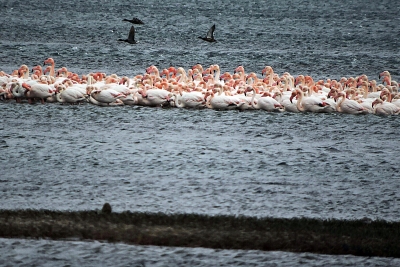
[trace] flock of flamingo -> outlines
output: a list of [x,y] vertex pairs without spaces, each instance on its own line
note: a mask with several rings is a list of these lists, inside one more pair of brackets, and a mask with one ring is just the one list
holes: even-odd
[[226,72],[222,74],[218,65],[212,65],[204,69],[199,63],[188,69],[171,67],[160,72],[156,66],[149,66],[144,74],[129,78],[125,76],[121,77],[115,74],[108,75],[98,72],[81,75],[68,71],[65,66],[55,71],[55,64],[53,58],[49,58],[44,61],[43,67],[39,64],[30,70],[25,64],[10,74],[0,71],[0,98],[3,102],[10,101],[34,103],[39,102],[43,103],[57,102],[73,104],[87,103],[104,106],[138,105],[142,106],[161,107],[194,108],[192,109],[209,108],[217,110],[254,110],[259,109],[271,112],[312,112],[325,113],[336,112],[352,114],[396,115],[400,113],[400,96],[398,83],[392,79],[388,70],[379,74],[379,83],[375,80],[369,80],[365,74],[357,77],[343,77],[339,80],[331,79],[314,81],[311,76],[299,75],[295,77],[286,72],[281,75],[276,74],[271,66],[267,66],[261,71],[262,79],[255,72],[246,73],[243,66],[236,67],[234,73]]

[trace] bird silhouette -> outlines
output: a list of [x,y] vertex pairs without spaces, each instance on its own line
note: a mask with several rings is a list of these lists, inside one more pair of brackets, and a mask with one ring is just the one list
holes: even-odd
[[141,20],[137,18],[134,18],[130,20],[128,19],[123,19],[123,21],[125,21],[129,22],[133,24],[144,24],[142,20],[141,22]]
[[135,44],[138,43],[135,39],[135,30],[134,26],[131,26],[131,28],[129,32],[128,39],[118,39],[118,41],[122,41],[127,42],[131,44]]
[[215,37],[214,39],[215,23],[209,30],[207,33],[206,37],[197,37],[205,41],[210,42],[216,42]]

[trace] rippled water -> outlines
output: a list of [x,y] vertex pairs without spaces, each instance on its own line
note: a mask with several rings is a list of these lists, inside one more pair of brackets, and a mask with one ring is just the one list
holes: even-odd
[[[347,0],[317,2],[305,0],[274,0],[263,3],[243,0],[224,3],[209,0],[187,1],[180,0],[163,2],[149,0],[145,2],[122,0],[74,0],[53,1],[51,6],[41,1],[3,1],[1,21],[3,26],[0,35],[0,68],[9,72],[23,64],[30,66],[41,64],[49,55],[55,59],[56,67],[66,66],[71,70],[81,74],[96,71],[133,76],[144,71],[149,65],[156,65],[161,69],[171,66],[188,68],[199,62],[204,65],[219,64],[222,72],[232,71],[239,65],[243,65],[248,72],[253,71],[259,74],[264,66],[271,65],[277,73],[289,72],[293,75],[308,74],[318,79],[348,77],[365,73],[372,79],[378,79],[378,74],[384,70],[390,71],[394,79],[399,80],[400,6],[388,0],[377,1]],[[146,24],[136,26],[137,45],[117,42],[117,38],[126,38],[131,25],[121,20],[133,16],[142,19]],[[204,35],[214,22],[216,26],[215,37],[219,42],[210,44],[197,38]]]
[[[2,167],[0,175],[1,209],[40,208],[65,210],[99,209],[104,202],[110,202],[115,211],[184,212],[280,217],[363,218],[398,220],[400,195],[398,139],[399,117],[358,116],[339,114],[273,114],[259,111],[239,112],[235,111],[191,110],[133,107],[102,108],[90,105],[69,106],[56,104],[34,105],[0,102],[0,160]],[[161,68],[172,66],[188,68],[199,62],[206,66],[219,63],[222,71],[231,71],[242,64],[246,71],[260,72],[265,65],[271,65],[277,73],[308,74],[317,79],[348,77],[364,73],[373,79],[383,70],[389,70],[394,80],[399,80],[400,6],[387,1],[337,1],[330,3],[300,0],[286,1],[269,1],[265,4],[247,1],[232,1],[228,4],[211,1],[161,3],[147,0],[145,4],[128,1],[54,1],[50,6],[42,1],[5,1],[1,2],[0,69],[9,72],[23,64],[33,67],[51,55],[55,60],[57,67],[65,66],[80,74],[96,71],[132,76],[143,72],[146,67],[154,64]],[[133,46],[117,42],[117,38],[126,38],[130,25],[121,19],[140,17],[147,24],[136,27],[138,44]],[[203,42],[196,37],[204,35],[213,22],[218,26],[214,36],[219,42],[211,44]],[[157,254],[151,248],[123,246],[121,251],[142,250]],[[55,243],[62,247],[87,246],[87,243]],[[33,241],[18,241],[31,252]],[[299,263],[304,255],[293,256]],[[203,252],[186,250],[197,255]],[[228,266],[230,261],[221,259]],[[337,257],[327,256],[331,261]]]
[[264,252],[252,250],[221,250],[198,248],[191,249],[176,247],[136,246],[121,244],[111,244],[96,242],[66,241],[34,240],[6,239],[0,239],[0,252],[2,256],[0,260],[0,265],[5,266],[96,266],[122,266],[143,267],[180,266],[396,266],[400,265],[400,260],[391,258],[366,257],[325,255],[318,255],[309,253],[269,252]]
[[400,122],[397,116],[383,118],[372,115],[362,116],[335,114],[303,114],[198,110],[191,110],[132,107],[104,108],[90,105],[70,106],[53,104],[37,105],[2,103],[0,109],[6,122],[0,126],[2,153],[0,157],[3,164],[0,199],[4,208],[89,209],[98,208],[106,201],[111,203],[115,211],[132,210],[159,212],[190,212],[212,214],[239,214],[255,216],[341,218],[351,219],[365,217],[395,220],[400,216],[397,204],[400,198],[398,152],[394,146]]

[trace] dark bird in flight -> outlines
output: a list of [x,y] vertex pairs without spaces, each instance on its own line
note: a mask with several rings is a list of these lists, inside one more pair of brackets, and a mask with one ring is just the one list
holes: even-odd
[[198,38],[202,39],[208,42],[216,42],[215,37],[214,39],[215,24],[209,29],[209,31],[207,33],[206,37],[200,37],[202,36],[198,37]]
[[123,21],[125,21],[129,22],[133,24],[144,24],[142,20],[141,22],[141,20],[137,18],[134,18],[130,20],[128,19],[123,19]]
[[131,44],[135,44],[138,43],[135,39],[135,31],[134,26],[131,26],[131,28],[129,32],[128,39],[118,39],[118,41],[122,41],[127,42]]

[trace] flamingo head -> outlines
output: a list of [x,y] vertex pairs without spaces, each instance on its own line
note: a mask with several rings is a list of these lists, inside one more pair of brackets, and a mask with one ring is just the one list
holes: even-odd
[[316,93],[318,93],[320,88],[316,85],[313,85],[311,88],[311,90],[315,92]]
[[382,90],[380,94],[380,99],[383,99],[390,94],[389,90],[385,88],[385,89]]
[[26,83],[22,83],[22,87],[29,91],[30,89],[31,91],[31,86],[30,85]]
[[192,67],[192,70],[198,69],[199,70],[203,69],[201,65],[201,64],[198,63]]
[[356,83],[357,87],[364,86],[368,86],[368,83],[366,81],[362,80],[358,80],[357,85]]
[[29,71],[29,67],[28,69],[27,65],[23,65],[18,69],[18,73],[20,77],[24,75],[25,73]]
[[234,73],[240,72],[244,73],[244,69],[243,66],[238,66],[234,71]]
[[40,83],[44,84],[48,84],[49,83],[47,77],[43,75],[42,75],[39,80]]
[[297,92],[295,91],[293,91],[289,99],[292,104],[293,102],[292,103],[293,98],[297,97]]
[[263,76],[267,74],[271,74],[269,73],[273,72],[273,70],[271,66],[267,66],[263,68],[262,72],[262,76]]
[[118,79],[111,76],[110,76],[106,78],[106,82],[104,83],[108,84],[113,83],[118,83]]
[[330,104],[326,102],[323,101],[318,104],[321,108],[322,107],[330,106]]
[[120,85],[127,83],[128,79],[127,77],[122,77],[119,82]]
[[308,75],[304,77],[305,82],[308,83],[313,82],[313,78],[310,76]]
[[366,74],[362,74],[360,77],[360,79],[365,80],[363,81],[368,81],[368,76]]
[[210,77],[208,74],[207,76],[203,76],[203,79],[205,82],[209,82],[207,81],[211,78]]
[[378,77],[379,77],[380,80],[382,78],[380,77],[385,77],[390,76],[390,75],[389,71],[384,71],[380,73]]
[[223,75],[224,81],[233,80],[233,76],[228,72],[225,72]]
[[245,92],[249,92],[253,91],[253,87],[251,86],[247,86],[245,90]]
[[18,69],[18,77],[21,78],[24,74],[24,70],[20,69]]
[[338,92],[334,98],[335,103],[336,102],[338,98],[342,97],[345,98],[346,98],[346,93],[344,92]]
[[269,92],[263,92],[262,95],[262,97],[271,97],[271,93]]
[[169,75],[169,71],[167,69],[163,69],[160,74],[161,76],[164,75],[168,76]]
[[11,75],[15,77],[18,76],[19,76],[19,71],[17,70],[13,70],[12,74]]
[[177,74],[177,69],[176,68],[171,66],[171,67],[168,68],[169,73],[171,73],[175,75]]
[[296,77],[294,82],[294,86],[296,86],[300,83],[301,83],[304,78],[304,76],[302,75],[300,75]]
[[42,67],[39,65],[36,66],[32,68],[32,72],[33,72],[37,71],[42,72]]
[[50,64],[54,64],[54,59],[53,58],[49,58],[45,60],[43,64],[43,65]]
[[345,77],[341,77],[343,78],[340,78],[339,82],[344,84],[345,83],[347,82],[347,78]]
[[378,98],[372,102],[372,107],[373,109],[375,105],[383,103],[383,100]]
[[12,83],[9,90],[12,91],[13,90],[15,86],[17,86],[18,83],[16,82],[12,82]]
[[65,90],[66,89],[65,85],[61,84],[58,84],[56,88],[56,93],[59,93]]
[[334,97],[336,96],[337,92],[338,91],[334,88],[331,88],[331,89],[328,94],[327,97],[327,98]]
[[92,91],[91,91],[90,95],[96,95],[100,93],[102,91],[100,90],[96,88],[97,89],[95,89]]
[[204,95],[204,101],[208,101],[207,100],[209,96],[213,96],[215,94],[211,91],[207,91]]
[[98,90],[94,85],[87,85],[86,90],[86,94],[89,95],[93,92],[93,91]]
[[211,69],[210,68],[206,68],[202,73],[202,75],[212,74],[211,73]]
[[225,82],[225,76],[226,78],[225,72],[224,74],[220,75],[219,79],[220,81],[224,80]]
[[346,90],[345,93],[345,97],[348,98],[352,95],[355,94],[355,91],[352,89],[348,90]]
[[146,73],[151,74],[152,70],[153,70],[153,66],[148,66],[150,67],[146,68]]
[[64,73],[62,69],[63,68],[58,69],[56,72],[56,76],[59,77],[60,75],[60,74]]

